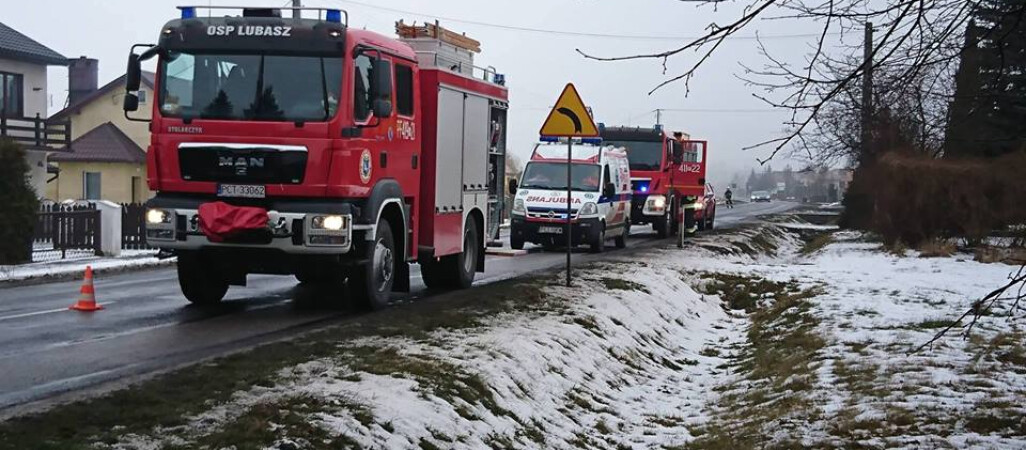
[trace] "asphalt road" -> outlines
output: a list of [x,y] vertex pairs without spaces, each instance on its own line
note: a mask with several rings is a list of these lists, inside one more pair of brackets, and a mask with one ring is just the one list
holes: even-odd
[[[77,299],[80,281],[74,281],[0,289],[0,378],[0,417],[56,400],[73,398],[82,392],[270,341],[329,324],[353,316],[353,312],[297,308],[292,300],[301,291],[293,277],[250,275],[247,287],[232,287],[222,305],[215,308],[191,307],[179,292],[175,269],[161,269],[101,277],[95,281],[97,300],[105,309],[94,313],[82,313],[66,309]],[[560,266],[565,260],[565,253],[533,253],[519,257],[488,256],[487,271],[477,275],[475,285],[486,284]],[[795,207],[793,203],[777,202],[739,205],[733,209],[719,207],[716,228],[727,228],[751,221],[760,215],[780,213]],[[666,242],[655,239],[650,227],[635,227],[627,248],[654,246]],[[411,268],[412,293],[396,296],[396,301],[411,301],[430,295],[423,284],[417,264]],[[594,255],[577,251],[574,261],[587,262],[617,254],[611,243],[606,254]]]

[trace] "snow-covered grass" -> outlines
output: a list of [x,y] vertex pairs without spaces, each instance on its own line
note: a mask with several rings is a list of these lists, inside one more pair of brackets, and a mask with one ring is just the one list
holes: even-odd
[[87,266],[91,266],[94,271],[118,271],[160,266],[174,262],[167,260],[161,260],[156,257],[157,250],[125,250],[119,257],[99,257],[95,256],[83,257],[77,257],[73,259],[34,263],[19,265],[0,265],[0,283],[7,282],[31,280],[45,278],[61,278],[66,276],[81,275]]
[[[410,304],[300,341],[185,370],[195,379],[177,388],[174,374],[158,386],[140,386],[136,395],[153,404],[145,415],[107,405],[80,405],[79,410],[101,411],[83,420],[125,425],[78,440],[93,448],[324,448],[777,448],[1022,448],[1026,432],[1026,351],[1020,326],[1004,317],[987,317],[969,341],[950,336],[922,353],[908,354],[981,296],[1004,281],[1011,267],[973,262],[971,255],[929,258],[895,256],[856,233],[773,223],[693,238],[684,251],[671,247],[621,255],[578,270],[574,289],[562,287],[559,273],[451,294],[444,304]],[[45,435],[50,428],[37,424],[34,434]],[[54,412],[51,422],[62,425],[64,416]]]

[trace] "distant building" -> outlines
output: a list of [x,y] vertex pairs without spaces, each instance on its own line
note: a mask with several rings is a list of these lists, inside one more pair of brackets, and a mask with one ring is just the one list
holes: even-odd
[[[48,185],[47,197],[55,200],[76,199],[92,200],[100,199],[123,203],[143,202],[152,196],[146,185],[145,153],[150,141],[148,123],[131,121],[125,118],[122,106],[125,94],[126,76],[121,76],[98,88],[98,61],[81,56],[69,65],[69,106],[51,116],[50,121],[71,121],[73,153],[53,158],[60,171],[56,181]],[[139,93],[140,104],[144,105],[153,100],[154,73],[144,72]],[[147,120],[152,112],[149,108],[142,107],[133,116]]]
[[22,145],[27,151],[27,159],[30,167],[29,182],[39,196],[44,195],[48,176],[48,153],[67,151],[70,140],[66,123],[58,121],[45,123],[48,101],[47,66],[68,66],[68,61],[66,57],[0,22],[0,138],[12,139]]
[[146,185],[145,151],[119,128],[110,122],[94,128],[80,137],[74,140],[72,144],[73,152],[51,156],[51,160],[58,164],[61,172],[55,181],[48,185],[49,197],[60,200],[68,199],[85,200],[107,200],[120,203],[140,203],[151,197]]
[[746,187],[748,192],[763,190],[771,192],[774,198],[784,200],[788,199],[798,201],[826,203],[831,203],[841,201],[852,179],[853,173],[851,169],[809,169],[798,171],[788,169],[782,171],[754,172],[750,175]]

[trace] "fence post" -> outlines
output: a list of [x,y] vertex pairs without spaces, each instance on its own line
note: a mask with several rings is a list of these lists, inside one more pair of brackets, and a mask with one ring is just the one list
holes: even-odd
[[36,113],[34,120],[34,133],[35,145],[38,147],[42,147],[44,144],[41,143],[41,126],[42,120],[39,113]]
[[96,233],[103,247],[98,247],[101,253],[105,256],[120,256],[122,248],[122,208],[119,204],[104,200],[94,202],[96,210],[97,208],[101,217],[104,217],[102,221],[103,226],[99,226]]
[[2,108],[0,108],[0,137],[7,137],[7,122],[6,111]]

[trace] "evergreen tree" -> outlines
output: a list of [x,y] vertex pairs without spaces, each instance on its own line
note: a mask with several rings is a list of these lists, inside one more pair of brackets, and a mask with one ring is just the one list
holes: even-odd
[[26,160],[25,151],[11,140],[1,140],[0,145],[0,211],[4,211],[0,216],[0,265],[6,265],[30,262],[33,231],[38,210],[38,200],[34,191],[28,183],[28,175],[30,168]]
[[955,95],[951,104],[950,117],[945,146],[945,157],[993,157],[1026,149],[1026,75],[1026,8],[1022,0],[986,0],[981,4],[966,31],[965,44],[955,82]]

